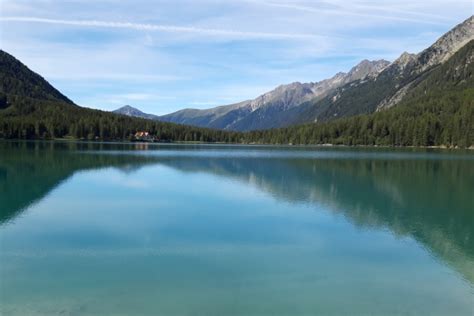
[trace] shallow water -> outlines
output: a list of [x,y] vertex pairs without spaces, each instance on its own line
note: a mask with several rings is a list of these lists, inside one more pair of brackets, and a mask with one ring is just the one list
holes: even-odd
[[474,305],[474,154],[462,151],[194,145],[106,144],[28,142],[0,142],[0,315],[369,315],[473,315]]

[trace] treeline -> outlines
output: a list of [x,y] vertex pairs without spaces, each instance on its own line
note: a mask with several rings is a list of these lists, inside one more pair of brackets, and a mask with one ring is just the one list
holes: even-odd
[[[390,109],[367,115],[362,115],[330,121],[325,123],[309,124],[274,130],[253,132],[246,136],[246,141],[267,143],[320,144],[410,146],[436,146],[459,147],[464,148],[474,146],[474,40],[467,44],[444,64],[429,70],[428,74],[411,88],[401,103]],[[361,106],[356,101],[352,106]]]
[[54,101],[40,100],[22,97],[9,97],[8,102],[15,105],[0,111],[0,138],[13,139],[41,139],[70,138],[86,140],[131,140],[137,131],[147,131],[153,135],[157,135],[161,141],[190,141],[213,142],[238,142],[237,133],[193,127],[129,117],[102,111],[82,108],[74,105]]
[[234,142],[240,141],[235,133],[159,122],[123,116],[107,112],[79,107],[51,85],[43,78],[29,69],[17,59],[9,54],[0,50],[0,138],[15,139],[38,139],[71,138],[89,140],[127,140],[138,131],[147,131],[153,135],[157,135],[160,140],[167,141]]
[[85,140],[133,140],[133,135],[139,131],[145,131],[163,141],[225,142],[230,143],[288,144],[382,145],[389,146],[443,146],[464,148],[474,146],[474,41],[473,40],[440,67],[435,68],[405,96],[402,103],[390,109],[367,115],[362,115],[339,119],[323,123],[314,123],[284,128],[243,133],[186,126],[118,115],[113,113],[79,107],[49,84],[40,76],[32,72],[13,57],[0,50],[0,138],[13,139],[38,139],[71,138]]
[[355,145],[411,146],[441,146],[466,148],[474,145],[474,88],[458,92],[449,92],[435,93],[421,97],[404,104],[399,105],[394,108],[369,115],[363,115],[316,124],[309,124],[281,129],[251,132],[245,138],[247,142],[279,144],[320,144]]
[[132,136],[138,131],[146,131],[164,141],[185,141],[270,144],[323,144],[352,145],[419,146],[428,146],[469,147],[474,145],[474,88],[461,91],[435,91],[399,105],[391,109],[371,114],[336,120],[325,123],[309,124],[280,129],[275,129],[242,133],[200,128],[129,117],[96,110],[86,109],[64,103],[30,99],[12,100],[16,105],[0,111],[0,138],[15,139],[38,139],[69,138],[88,140],[132,140]]

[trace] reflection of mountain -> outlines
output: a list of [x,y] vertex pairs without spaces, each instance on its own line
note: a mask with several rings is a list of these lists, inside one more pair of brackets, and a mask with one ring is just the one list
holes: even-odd
[[143,165],[149,160],[144,157],[115,155],[81,154],[73,153],[70,149],[100,149],[100,145],[67,143],[13,142],[0,142],[0,178],[0,224],[13,218],[30,205],[40,200],[61,183],[66,180],[77,171],[107,167],[117,167],[126,168],[132,165]]
[[232,177],[254,185],[270,193],[276,198],[282,198],[288,201],[324,204],[329,206],[335,212],[340,213],[357,226],[372,228],[388,228],[397,236],[410,236],[416,239],[433,253],[451,264],[469,280],[474,283],[474,209],[474,197],[471,190],[474,186],[474,172],[472,160],[447,160],[425,159],[406,160],[352,159],[277,159],[251,158],[227,159],[221,158],[211,159],[179,158],[161,162],[167,165],[188,172],[206,171],[223,176]]
[[[370,158],[320,158],[316,159],[300,158],[264,157],[258,154],[251,158],[184,154],[176,154],[175,147],[169,146],[170,151],[160,151],[158,155],[102,154],[94,151],[84,154],[69,149],[82,150],[100,150],[102,145],[37,143],[0,143],[0,151],[5,150],[7,154],[0,156],[0,224],[16,216],[29,205],[40,199],[77,171],[116,166],[129,173],[146,164],[158,163],[185,172],[207,172],[218,176],[229,177],[253,185],[277,198],[293,203],[324,204],[337,213],[341,214],[355,225],[363,228],[390,229],[395,235],[413,237],[433,253],[459,271],[468,280],[474,284],[474,197],[471,192],[474,185],[473,159],[436,159],[436,157],[376,159]],[[131,149],[130,147],[117,145],[117,149]],[[108,150],[115,148],[110,145],[103,145]]]

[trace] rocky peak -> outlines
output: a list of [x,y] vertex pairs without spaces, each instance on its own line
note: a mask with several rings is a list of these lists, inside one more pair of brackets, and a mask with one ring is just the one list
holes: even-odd
[[421,52],[418,56],[418,60],[419,66],[417,70],[420,72],[425,70],[430,67],[442,63],[448,59],[453,55],[461,48],[470,41],[474,39],[474,14],[466,20],[441,37],[430,47]]
[[407,66],[408,65],[416,60],[417,56],[416,54],[411,54],[407,52],[404,52],[399,58],[395,60],[392,64],[396,66],[400,69],[405,69]]
[[362,79],[368,76],[375,76],[388,66],[391,63],[383,59],[381,60],[370,61],[366,59],[358,64],[350,70],[346,77],[345,81],[350,82],[356,80]]
[[274,91],[277,92],[281,92],[291,90],[298,90],[304,88],[304,84],[303,84],[299,82],[294,82],[292,83],[278,86]]
[[351,69],[348,73],[340,72],[331,78],[317,82],[305,83],[295,82],[288,84],[279,86],[273,90],[258,97],[250,102],[251,111],[254,111],[263,106],[279,104],[282,108],[288,108],[299,105],[304,102],[317,97],[323,96],[329,91],[356,80],[362,79],[368,76],[375,76],[391,63],[385,60],[376,60],[374,61],[364,60]]
[[286,85],[281,85],[273,90],[258,97],[250,102],[250,106],[253,111],[265,105],[270,104],[278,103],[286,108],[298,105],[303,102],[307,99],[311,97],[313,93],[311,89],[311,84],[305,84],[298,82],[294,82]]

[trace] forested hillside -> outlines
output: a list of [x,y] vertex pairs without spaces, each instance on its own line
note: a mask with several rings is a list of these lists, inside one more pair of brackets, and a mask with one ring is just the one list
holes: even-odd
[[421,79],[414,83],[399,105],[367,115],[362,115],[325,122],[313,123],[285,128],[242,133],[200,128],[148,120],[79,107],[46,82],[43,78],[32,72],[13,57],[5,53],[0,54],[0,103],[0,138],[31,139],[46,139],[68,137],[76,139],[103,140],[128,140],[136,131],[146,131],[164,141],[187,141],[278,144],[324,144],[414,146],[432,146],[469,147],[474,145],[474,41],[471,41],[446,62],[432,69]]
[[204,141],[208,142],[223,141],[235,141],[235,134],[221,131],[160,122],[125,116],[103,111],[84,108],[76,105],[52,86],[39,75],[30,70],[14,57],[0,50],[0,138],[37,139],[45,139],[69,137],[80,139],[124,140],[129,138],[138,131],[147,131],[164,141]]
[[387,67],[377,76],[353,82],[337,89],[321,100],[315,99],[302,104],[293,121],[293,125],[296,123],[325,122],[340,118],[364,114],[370,114],[381,109],[387,109],[399,104],[412,89],[429,76],[432,71],[439,67],[470,41],[474,40],[474,15],[470,17],[446,33],[430,46],[418,54],[403,53],[400,57]]
[[395,107],[368,115],[362,115],[323,123],[309,124],[282,129],[253,132],[246,138],[251,141],[269,143],[320,144],[326,143],[352,145],[381,145],[404,146],[441,146],[439,145],[466,147],[474,145],[474,41],[471,41],[445,63],[432,71],[409,92],[400,104]]

